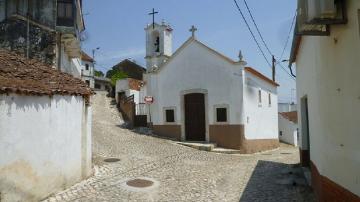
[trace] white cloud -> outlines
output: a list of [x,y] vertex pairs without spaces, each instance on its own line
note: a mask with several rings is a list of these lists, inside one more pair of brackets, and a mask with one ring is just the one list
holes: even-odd
[[137,58],[145,55],[145,49],[143,48],[133,48],[131,49],[115,51],[100,51],[97,53],[96,60],[99,62],[105,62],[109,61],[120,60],[128,58]]

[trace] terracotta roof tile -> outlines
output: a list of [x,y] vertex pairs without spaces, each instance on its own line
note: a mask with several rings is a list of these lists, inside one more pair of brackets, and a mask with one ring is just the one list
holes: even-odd
[[143,81],[134,79],[128,78],[129,86],[129,88],[133,90],[140,91],[141,86],[143,85]]
[[87,54],[85,52],[81,51],[81,60],[90,62],[94,62],[94,59]]
[[35,60],[26,59],[25,57],[21,56],[3,49],[0,49],[0,94],[9,93],[13,93],[31,95],[52,95],[56,94],[67,95],[80,95],[86,97],[88,102],[89,97],[93,92],[84,82],[77,78],[76,78],[69,74],[61,72],[45,64]]
[[247,71],[251,73],[261,79],[277,87],[279,86],[279,84],[270,79],[253,68],[251,67],[245,67],[245,71]]
[[286,119],[292,122],[297,123],[298,123],[298,120],[297,111],[294,111],[290,112],[280,112],[279,114],[285,118]]

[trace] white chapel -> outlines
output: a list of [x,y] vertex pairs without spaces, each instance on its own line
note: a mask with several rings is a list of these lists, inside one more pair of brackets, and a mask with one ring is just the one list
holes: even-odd
[[251,67],[247,67],[241,53],[239,55],[239,59],[235,61],[208,47],[197,39],[195,33],[197,29],[193,26],[190,30],[193,34],[173,54],[172,49],[172,36],[173,30],[170,25],[163,23],[159,24],[155,23],[145,27],[146,37],[146,60],[147,72],[145,76],[145,94],[154,98],[154,102],[150,106],[150,115],[154,133],[181,141],[198,141],[215,143],[221,147],[239,150],[243,153],[252,153],[279,147],[278,133],[277,84]]

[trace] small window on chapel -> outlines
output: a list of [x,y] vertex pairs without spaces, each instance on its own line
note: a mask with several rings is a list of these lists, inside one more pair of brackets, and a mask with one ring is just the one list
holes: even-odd
[[85,64],[86,71],[87,70],[89,70],[89,64]]
[[261,91],[260,89],[258,92],[258,101],[260,105],[262,102]]
[[175,121],[175,110],[173,109],[167,109],[166,111],[165,109],[166,122],[169,123],[174,123]]
[[216,122],[227,122],[227,108],[216,108]]
[[269,93],[268,96],[269,104],[268,102],[269,106],[270,108],[271,106],[271,102],[272,104],[271,97],[271,93]]

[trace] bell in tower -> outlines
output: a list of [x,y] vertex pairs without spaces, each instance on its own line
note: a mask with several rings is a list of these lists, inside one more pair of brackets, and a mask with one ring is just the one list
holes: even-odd
[[146,35],[146,65],[148,70],[152,69],[154,67],[159,67],[164,63],[171,57],[172,53],[172,28],[168,24],[163,21],[161,24],[159,24],[155,22],[153,24],[149,24],[145,29]]

